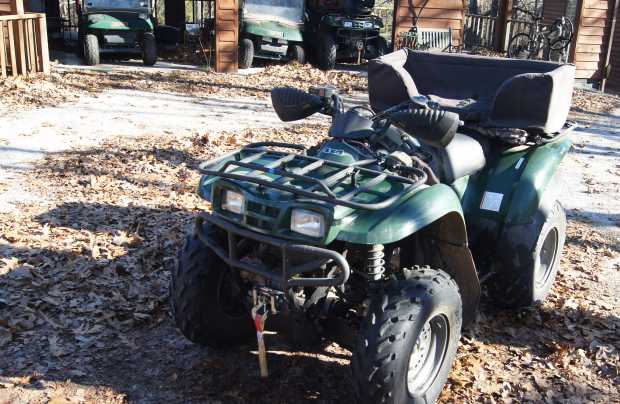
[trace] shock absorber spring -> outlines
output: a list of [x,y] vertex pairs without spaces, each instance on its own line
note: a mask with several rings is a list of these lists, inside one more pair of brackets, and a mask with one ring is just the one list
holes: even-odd
[[375,281],[380,280],[384,272],[385,272],[384,247],[382,244],[375,244],[370,246],[366,253],[365,270],[364,275],[367,279]]

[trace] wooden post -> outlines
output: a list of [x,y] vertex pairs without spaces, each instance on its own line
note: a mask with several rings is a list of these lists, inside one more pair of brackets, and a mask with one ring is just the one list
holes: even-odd
[[510,30],[508,30],[508,22],[512,17],[512,0],[500,0],[501,2],[499,9],[499,13],[496,22],[495,30],[494,35],[494,46],[498,51],[502,51],[506,50],[506,36],[510,34]]
[[8,19],[7,26],[9,46],[9,51],[11,62],[11,71],[13,76],[16,76],[18,73],[16,57],[14,29],[14,21]]
[[19,19],[15,21],[14,28],[15,33],[14,37],[16,46],[17,55],[16,59],[17,65],[17,69],[14,74],[15,75],[21,74],[26,75],[27,74],[26,63],[26,51],[24,31],[24,19]]
[[603,76],[601,82],[601,86],[600,90],[604,92],[606,85],[611,69],[610,61],[611,57],[612,46],[614,45],[614,35],[616,28],[618,8],[620,3],[620,0],[614,0],[614,6],[612,10],[613,14],[612,16],[612,20],[607,41],[607,45],[604,62],[603,69]]
[[23,0],[10,0],[11,13],[14,14],[19,15],[23,15],[24,11]]
[[6,60],[6,50],[4,36],[4,22],[0,20],[0,77],[4,78],[7,77]]
[[48,43],[46,20],[44,15],[38,18],[35,24],[38,44],[37,49],[37,57],[39,64],[39,70],[45,74],[49,74],[50,72],[49,54]]
[[238,32],[239,23],[238,18],[238,0],[216,0],[215,22],[216,36],[216,72],[236,72],[238,69],[238,43],[239,39]]

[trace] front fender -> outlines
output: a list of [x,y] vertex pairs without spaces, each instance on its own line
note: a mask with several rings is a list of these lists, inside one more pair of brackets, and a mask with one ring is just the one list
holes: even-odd
[[444,184],[438,184],[422,189],[395,207],[376,211],[361,211],[355,216],[350,216],[344,219],[336,239],[342,241],[358,244],[386,244],[395,242],[403,239],[450,213],[455,212],[463,219],[463,214],[459,198],[452,188]]

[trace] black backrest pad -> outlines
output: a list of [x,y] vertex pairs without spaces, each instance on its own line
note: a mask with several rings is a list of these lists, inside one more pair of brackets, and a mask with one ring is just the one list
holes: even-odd
[[369,96],[373,109],[380,111],[405,100],[415,94],[433,95],[448,99],[476,99],[486,112],[484,116],[487,126],[535,129],[548,133],[559,131],[565,123],[570,105],[574,81],[575,65],[538,61],[510,59],[446,53],[413,51],[408,49],[403,49],[371,61],[369,65]]

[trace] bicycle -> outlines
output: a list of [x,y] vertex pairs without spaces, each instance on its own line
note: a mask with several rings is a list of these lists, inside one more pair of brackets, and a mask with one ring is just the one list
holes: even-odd
[[508,58],[534,59],[538,56],[541,50],[546,50],[546,59],[549,60],[552,52],[565,51],[570,44],[574,33],[574,27],[572,21],[568,18],[564,16],[557,19],[550,25],[545,25],[541,24],[542,16],[536,15],[530,11],[519,8],[515,8],[516,11],[520,11],[530,16],[534,22],[534,33],[531,35],[527,33],[518,33],[511,38],[508,45]]

